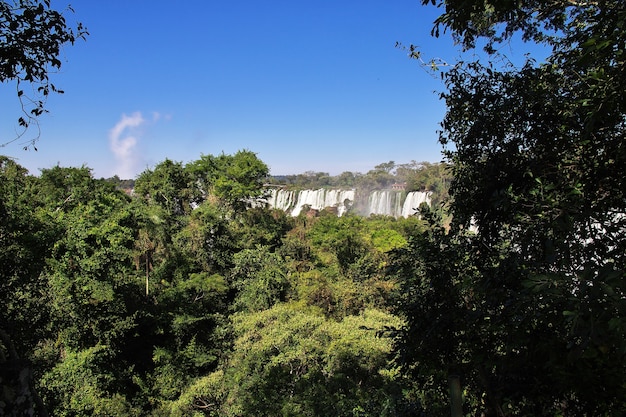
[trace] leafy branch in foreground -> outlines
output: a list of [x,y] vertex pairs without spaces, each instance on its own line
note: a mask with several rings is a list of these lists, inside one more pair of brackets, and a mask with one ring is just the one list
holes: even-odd
[[622,1],[473,1],[449,0],[435,27],[449,30],[465,51],[474,48],[479,40],[489,56],[500,57],[496,49],[516,34],[552,51],[543,63],[529,58],[521,68],[477,61],[458,63],[443,75],[447,90],[442,96],[447,106],[440,136],[453,176],[449,191],[452,222],[449,231],[440,226],[441,220],[431,217],[431,233],[416,237],[395,264],[404,289],[400,310],[409,322],[397,344],[407,372],[428,389],[423,403],[437,416],[437,406],[447,401],[446,377],[459,374],[466,394],[465,414],[493,416],[556,415],[622,415],[626,409],[626,337],[626,298],[623,287],[626,276],[626,206],[624,176],[626,122],[625,79],[626,7]]
[[[56,87],[51,81],[49,76],[54,71],[58,71],[63,63],[59,58],[62,47],[66,44],[74,44],[77,39],[85,39],[89,33],[80,21],[75,28],[68,24],[62,12],[52,9],[49,0],[13,0],[15,1],[0,1],[0,82],[16,81],[16,94],[20,104],[22,114],[17,121],[21,130],[15,138],[2,142],[2,147],[23,137],[31,125],[36,125],[39,132],[38,121],[40,116],[47,112],[46,101],[50,93],[62,94],[63,90]],[[35,138],[25,141],[25,149],[34,144],[40,136],[38,132]],[[68,6],[66,12],[73,12],[72,8]]]

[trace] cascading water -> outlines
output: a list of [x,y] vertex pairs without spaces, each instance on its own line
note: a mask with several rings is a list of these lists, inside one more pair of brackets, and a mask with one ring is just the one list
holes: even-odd
[[267,200],[268,205],[273,208],[283,210],[281,211],[290,212],[293,208],[297,200],[297,192],[293,191],[282,190],[272,189],[268,199]]
[[[410,192],[406,194],[406,198],[402,199],[404,195],[403,191],[387,190],[372,191],[357,197],[355,190],[348,190],[326,189],[293,191],[277,189],[272,189],[266,201],[270,207],[282,210],[297,217],[305,206],[318,210],[330,207],[335,207],[339,216],[345,214],[350,207],[355,207],[358,213],[365,216],[376,215],[383,215],[397,217],[408,217],[415,214],[420,205],[425,202],[430,205],[430,192]],[[356,198],[363,201],[355,201]]]
[[431,192],[409,192],[404,202],[402,209],[401,216],[405,218],[415,214],[419,208],[422,203],[431,204],[430,198]]
[[402,192],[385,190],[383,191],[373,191],[369,193],[367,209],[367,216],[374,214],[398,217],[402,214],[402,200],[401,202]]
[[299,215],[304,207],[307,206],[312,209],[319,210],[330,207],[335,207],[339,216],[343,215],[354,201],[355,195],[355,190],[345,190],[327,189],[309,190],[293,191],[272,189],[269,196],[266,201],[270,207],[282,210],[288,212],[294,217]]
[[291,212],[291,216],[298,216],[304,206],[308,206],[312,209],[319,210],[329,207],[336,207],[338,211],[339,216],[343,215],[347,210],[349,206],[354,200],[355,193],[354,190],[344,190],[322,189],[316,190],[303,190],[299,192],[297,202]]

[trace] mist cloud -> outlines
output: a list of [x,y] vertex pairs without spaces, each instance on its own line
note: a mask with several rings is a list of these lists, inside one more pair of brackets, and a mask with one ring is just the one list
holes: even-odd
[[140,112],[135,112],[129,116],[124,113],[121,118],[111,130],[109,134],[109,144],[112,151],[117,162],[114,172],[122,179],[133,178],[139,168],[140,160],[140,155],[137,150],[136,147],[141,134],[140,127],[144,125],[146,121]]

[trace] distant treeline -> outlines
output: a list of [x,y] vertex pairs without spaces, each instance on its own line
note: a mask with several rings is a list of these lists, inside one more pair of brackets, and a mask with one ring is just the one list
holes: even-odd
[[336,176],[332,176],[326,172],[307,171],[296,175],[279,175],[270,177],[268,182],[272,184],[278,184],[296,188],[323,188],[328,187],[370,189],[385,189],[397,185],[402,186],[407,191],[441,191],[447,189],[451,177],[446,164],[442,163],[418,162],[414,161],[404,164],[396,164],[393,160],[378,165],[366,173],[346,171]]
[[[448,190],[452,177],[447,164],[443,163],[419,162],[413,161],[403,164],[398,164],[392,161],[377,165],[366,173],[346,171],[338,175],[333,176],[326,172],[307,171],[300,174],[269,176],[266,181],[267,184],[284,186],[288,188],[301,189],[340,188],[356,188],[362,190],[373,190],[388,189],[396,186],[407,192],[416,191],[433,191],[433,200],[436,204],[448,196]],[[129,190],[133,189],[135,185],[135,179],[120,179],[117,175],[108,179],[120,189]]]

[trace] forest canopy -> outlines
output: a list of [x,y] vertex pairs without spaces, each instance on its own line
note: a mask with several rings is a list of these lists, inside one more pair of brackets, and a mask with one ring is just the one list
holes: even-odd
[[0,230],[1,258],[0,341],[1,414],[30,413],[41,415],[258,415],[338,415],[396,415],[419,406],[416,398],[405,393],[407,385],[392,360],[392,340],[384,330],[402,323],[391,311],[399,285],[385,274],[393,250],[404,246],[424,225],[418,218],[337,216],[330,212],[292,217],[281,211],[248,203],[262,194],[268,167],[249,150],[230,155],[204,155],[197,161],[185,165],[167,159],[142,173],[136,180],[132,197],[120,188],[121,180],[95,179],[88,167],[70,168],[55,166],[34,177],[10,158],[2,157],[0,167]]
[[[34,176],[10,158],[0,156],[0,415],[303,416],[610,416],[626,414],[626,205],[624,171],[626,4],[622,1],[495,1],[421,0],[440,9],[432,34],[449,34],[467,52],[481,45],[489,58],[463,61],[442,70],[447,108],[439,137],[445,151],[443,165],[382,163],[363,176],[345,172],[335,179],[318,172],[280,179],[294,186],[388,186],[401,177],[407,188],[448,191],[442,204],[406,218],[338,216],[329,209],[292,216],[250,201],[263,195],[269,169],[251,150],[229,155],[203,155],[189,165],[167,159],[139,175],[130,194],[120,189],[121,180],[95,179],[89,167],[52,167]],[[551,51],[544,60],[529,58],[521,65],[506,64],[498,47],[518,35]],[[25,17],[48,16],[48,2],[22,1]],[[18,6],[0,2],[9,23]],[[48,64],[46,54],[37,64]]]

